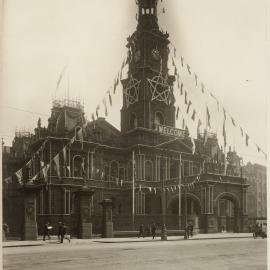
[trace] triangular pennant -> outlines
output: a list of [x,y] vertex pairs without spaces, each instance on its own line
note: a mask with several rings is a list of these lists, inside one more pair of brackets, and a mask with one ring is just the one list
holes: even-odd
[[192,102],[190,100],[187,107],[187,109],[186,113],[188,114],[190,109],[190,107],[192,104]]
[[179,111],[179,107],[178,105],[176,114],[176,118],[178,121]]
[[195,121],[196,111],[194,108],[193,113],[191,118],[194,122]]
[[189,65],[187,63],[187,69],[190,76],[191,74],[191,69]]
[[203,94],[205,91],[205,87],[203,83],[201,83],[201,90]]
[[231,119],[233,126],[236,126],[235,121],[231,116]]
[[180,92],[182,96],[183,94],[183,86],[184,86],[182,82],[181,83]]
[[185,91],[185,104],[187,105],[188,104],[187,97],[187,91]]
[[109,99],[110,106],[112,106],[112,98],[110,92],[111,91],[108,91]]
[[247,133],[246,135],[246,146],[250,145],[249,144],[249,137]]
[[181,55],[181,66],[184,67],[184,59]]
[[194,75],[195,79],[196,87],[198,83],[198,75],[195,73]]

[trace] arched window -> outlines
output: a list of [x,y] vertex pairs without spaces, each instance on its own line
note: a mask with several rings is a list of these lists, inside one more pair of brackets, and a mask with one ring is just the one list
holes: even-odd
[[116,161],[112,161],[114,162],[111,162],[111,177],[119,178],[118,177],[118,163]]
[[130,119],[130,124],[131,128],[136,128],[138,125],[137,117],[135,113],[132,113]]
[[159,125],[163,125],[164,123],[164,118],[162,113],[160,112],[156,112],[155,115],[155,124]]
[[152,161],[148,160],[145,163],[145,173],[146,181],[153,181],[153,166]]

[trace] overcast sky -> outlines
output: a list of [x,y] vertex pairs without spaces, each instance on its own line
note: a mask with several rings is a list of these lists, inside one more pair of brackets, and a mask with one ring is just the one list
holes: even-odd
[[[38,117],[42,117],[42,124],[46,126],[53,97],[62,98],[67,94],[69,80],[69,97],[83,99],[86,114],[89,119],[113,81],[126,55],[126,39],[136,28],[136,15],[137,8],[134,0],[108,0],[6,0],[4,4],[2,53],[3,61],[1,100],[1,119],[0,136],[4,138],[6,145],[10,145],[15,131],[23,129],[32,130],[36,125]],[[177,49],[177,56],[182,56],[207,87],[250,136],[252,142],[256,142],[266,150],[266,128],[267,62],[266,51],[267,47],[266,28],[266,0],[228,0],[224,1],[210,0],[164,0],[159,9],[165,5],[166,13],[159,16],[159,22],[162,29],[169,32],[171,40]],[[121,89],[119,89],[108,119],[119,129],[120,123]],[[264,163],[264,159],[256,151],[242,148],[240,153],[248,160]],[[62,70],[67,66],[60,88],[56,92],[56,83]],[[34,112],[38,114],[20,111],[13,108]]]

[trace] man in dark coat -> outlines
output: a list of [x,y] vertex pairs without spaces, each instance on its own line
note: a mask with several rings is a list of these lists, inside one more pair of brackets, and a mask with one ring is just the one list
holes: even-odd
[[70,244],[71,239],[66,236],[67,230],[67,228],[65,224],[63,222],[62,226],[61,235],[61,243],[63,243],[63,239],[67,239],[69,242]]
[[48,240],[50,240],[49,229],[49,222],[46,222],[44,226],[43,233],[43,241],[45,241],[46,237],[47,236],[48,236]]
[[61,238],[63,229],[62,222],[58,222],[58,240],[61,241]]
[[144,226],[142,223],[139,228],[139,233],[138,238],[143,237],[144,239]]
[[151,227],[151,231],[153,239],[155,238],[156,234],[156,226],[154,222],[153,223]]

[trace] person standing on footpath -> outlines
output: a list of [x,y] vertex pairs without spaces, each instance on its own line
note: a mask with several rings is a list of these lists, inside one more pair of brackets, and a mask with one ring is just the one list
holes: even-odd
[[143,237],[144,239],[144,226],[142,223],[139,228],[139,233],[138,238]]
[[153,223],[151,227],[152,238],[154,239],[156,236],[156,226],[154,222]]
[[67,239],[69,242],[69,244],[71,240],[69,240],[71,239],[66,236],[67,230],[67,228],[65,224],[63,222],[61,233],[61,243],[63,243],[63,239]]
[[46,222],[44,226],[43,233],[43,241],[45,241],[46,237],[47,236],[48,236],[48,240],[50,240],[49,227],[49,222]]
[[62,222],[58,222],[58,241],[61,242],[61,237],[63,229]]

